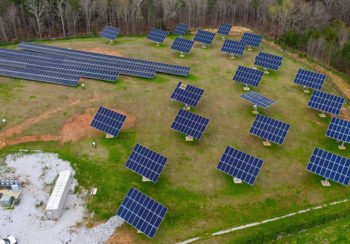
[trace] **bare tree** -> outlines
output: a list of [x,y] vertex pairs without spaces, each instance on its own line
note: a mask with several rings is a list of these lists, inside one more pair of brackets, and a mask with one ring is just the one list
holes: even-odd
[[57,2],[57,10],[60,17],[61,21],[63,36],[65,37],[65,33],[66,33],[65,29],[64,12],[64,8],[65,0],[56,0]]
[[26,7],[27,7],[29,12],[33,14],[36,20],[36,21],[38,28],[40,39],[42,39],[42,34],[41,27],[42,23],[45,18],[47,13],[48,3],[46,0],[26,0],[25,3]]
[[81,5],[83,9],[85,16],[86,21],[86,25],[87,33],[90,34],[91,32],[91,21],[92,15],[95,10],[96,4],[95,5],[95,0],[81,0]]

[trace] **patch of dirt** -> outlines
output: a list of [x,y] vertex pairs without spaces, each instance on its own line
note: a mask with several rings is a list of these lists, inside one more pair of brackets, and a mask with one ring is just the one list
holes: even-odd
[[108,49],[94,48],[81,48],[83,49],[79,49],[77,50],[92,52],[102,54],[111,55],[115,56],[128,57],[122,54],[117,51]]
[[103,220],[101,221],[95,221],[92,226],[91,228],[93,228],[101,224],[103,224],[107,222]]
[[112,237],[104,244],[124,244],[135,243],[133,238],[130,232],[126,231],[119,230],[113,234]]

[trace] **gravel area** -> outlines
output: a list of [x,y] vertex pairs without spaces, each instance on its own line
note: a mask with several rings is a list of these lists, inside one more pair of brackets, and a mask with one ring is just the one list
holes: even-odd
[[[19,243],[36,243],[41,244],[72,243],[101,244],[106,242],[112,235],[117,227],[124,223],[120,217],[113,217],[105,223],[92,228],[78,228],[76,224],[83,223],[84,217],[86,213],[85,205],[81,195],[69,194],[61,216],[58,221],[48,220],[45,215],[45,207],[35,208],[35,200],[41,200],[46,204],[50,196],[49,192],[52,188],[55,179],[61,170],[70,170],[74,173],[69,162],[59,159],[57,154],[37,152],[32,154],[27,154],[19,153],[8,155],[3,162],[0,162],[0,175],[1,179],[17,179],[26,184],[22,189],[22,199],[19,205],[12,210],[6,210],[0,209],[0,237],[5,237],[9,235],[14,235],[17,239]],[[75,178],[73,183],[77,184]]]

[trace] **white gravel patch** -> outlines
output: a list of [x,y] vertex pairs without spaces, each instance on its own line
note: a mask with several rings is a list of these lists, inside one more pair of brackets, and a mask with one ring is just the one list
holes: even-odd
[[[45,215],[45,211],[44,207],[36,208],[35,205],[36,200],[41,200],[46,204],[50,196],[48,185],[52,184],[61,170],[72,170],[73,174],[75,173],[70,166],[69,162],[59,159],[57,154],[37,152],[33,154],[22,154],[20,153],[8,155],[5,160],[6,167],[0,167],[0,179],[17,179],[26,184],[22,189],[22,199],[19,205],[12,210],[6,210],[0,209],[0,237],[5,237],[9,235],[14,235],[17,239],[19,243],[37,243],[39,244],[74,243],[98,244],[106,242],[115,231],[115,229],[123,223],[122,219],[118,217],[114,217],[105,223],[90,229],[86,228],[78,228],[77,224],[82,223],[86,212],[85,204],[81,196],[74,194],[69,194],[67,199],[61,216],[58,221],[48,220]],[[75,178],[73,183],[77,184]]]

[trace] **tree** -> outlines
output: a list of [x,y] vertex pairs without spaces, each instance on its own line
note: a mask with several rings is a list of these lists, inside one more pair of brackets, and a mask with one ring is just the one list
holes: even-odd
[[48,2],[45,0],[25,0],[25,4],[28,9],[29,12],[34,15],[38,28],[40,39],[42,39],[42,34],[41,27],[42,23],[46,16],[48,7]]
[[63,35],[65,38],[65,31],[66,33],[65,29],[64,16],[64,9],[63,5],[65,4],[65,0],[56,0],[58,13],[60,17],[61,21]]
[[85,16],[86,21],[86,25],[87,33],[90,34],[91,32],[91,21],[92,15],[95,10],[96,5],[94,0],[81,0],[81,5],[83,9]]

